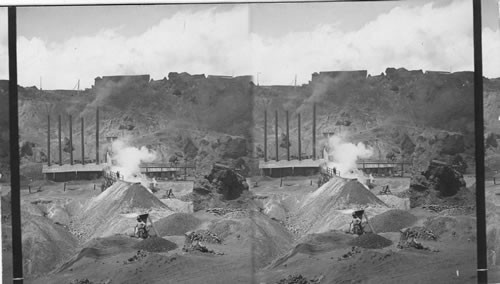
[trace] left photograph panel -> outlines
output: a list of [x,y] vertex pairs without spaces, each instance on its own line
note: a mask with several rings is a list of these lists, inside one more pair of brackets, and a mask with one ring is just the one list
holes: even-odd
[[[19,94],[19,130],[23,263],[25,283],[160,283],[167,275],[172,284],[188,280],[200,283],[220,277],[213,268],[206,268],[207,260],[219,267],[231,267],[232,259],[219,257],[226,254],[219,235],[208,227],[220,204],[236,200],[248,189],[244,176],[252,167],[253,83],[251,65],[247,5],[160,5],[154,6],[27,7],[17,8],[17,51]],[[225,272],[227,283],[233,283],[248,266],[244,265],[239,271]],[[11,262],[4,257],[4,280],[11,280]],[[9,187],[2,188],[2,210],[9,205]],[[2,143],[6,138],[7,116],[1,111]],[[0,96],[7,98],[8,82],[1,81]],[[9,150],[1,148],[2,170]],[[7,74],[7,62],[0,69],[0,78]],[[168,269],[157,269],[166,262]],[[10,241],[5,235],[4,244]]]
[[2,241],[0,247],[0,254],[3,266],[0,269],[0,275],[2,275],[3,282],[7,284],[6,279],[13,279],[3,277],[6,275],[12,276],[12,251],[10,246],[11,242],[11,228],[9,220],[10,212],[10,202],[8,193],[10,192],[10,166],[9,143],[9,111],[8,107],[9,103],[8,97],[9,93],[9,85],[8,80],[9,76],[8,67],[9,62],[8,53],[8,25],[7,8],[0,6],[0,185],[1,201],[0,206],[2,217],[1,229]]

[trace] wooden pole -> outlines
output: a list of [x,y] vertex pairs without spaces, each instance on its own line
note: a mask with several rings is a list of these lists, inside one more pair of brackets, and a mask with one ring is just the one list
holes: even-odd
[[48,166],[51,166],[51,161],[50,144],[50,115],[48,115],[48,124],[47,141],[47,152]]
[[265,110],[264,113],[264,161],[267,162],[267,110]]
[[278,131],[278,112],[276,109],[275,114],[275,147],[276,157],[276,161],[279,161],[279,148]]
[[62,166],[62,149],[61,132],[61,115],[59,115],[58,118],[58,129],[59,147],[59,165]]
[[299,112],[298,117],[298,160],[301,161],[301,116]]
[[316,103],[313,103],[313,118],[312,135],[312,150],[313,160],[316,160]]
[[289,126],[289,114],[287,109],[286,114],[286,134],[287,152],[287,160],[290,161],[290,146]]
[[72,131],[72,115],[69,115],[69,133],[70,149],[70,164],[73,165],[73,148]]
[[84,120],[82,116],[81,119],[81,162],[83,166],[85,164],[84,155],[84,146],[85,148],[84,139]]
[[97,106],[96,111],[96,164],[99,164],[99,109]]

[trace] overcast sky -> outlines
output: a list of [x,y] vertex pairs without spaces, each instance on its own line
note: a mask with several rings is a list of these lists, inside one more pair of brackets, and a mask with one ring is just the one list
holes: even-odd
[[[412,0],[411,1],[284,4],[193,5],[75,7],[38,7],[18,9],[18,78],[21,86],[39,86],[41,76],[44,89],[72,89],[80,78],[82,87],[91,87],[96,76],[128,74],[150,74],[155,79],[160,79],[172,72],[181,72],[232,75],[258,75],[261,84],[293,84],[295,75],[299,84],[307,82],[314,71],[367,69],[371,74],[379,74],[389,67],[402,67],[413,69],[454,71],[473,70],[472,0]],[[497,0],[485,0],[483,18],[484,74],[488,77],[500,77],[500,36]],[[0,65],[0,78],[8,78],[7,54],[6,8],[0,10]]]

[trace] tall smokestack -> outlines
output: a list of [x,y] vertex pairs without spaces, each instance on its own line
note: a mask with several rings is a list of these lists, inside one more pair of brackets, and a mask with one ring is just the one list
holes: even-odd
[[59,115],[58,118],[58,130],[59,146],[59,165],[62,165],[62,149],[61,132],[61,115]]
[[287,109],[286,114],[286,132],[287,142],[286,140],[287,146],[287,160],[290,161],[290,154],[289,131],[289,114]]
[[265,110],[264,113],[264,161],[267,162],[267,110]]
[[69,132],[70,150],[70,164],[73,165],[73,148],[72,131],[72,115],[69,115]]
[[84,156],[84,146],[85,148],[84,139],[84,119],[85,118],[81,117],[81,157],[82,165],[86,164],[85,163]]
[[99,164],[99,109],[97,106],[96,111],[96,164]]
[[313,156],[313,160],[317,159],[316,158],[316,103],[313,103],[313,118],[312,139],[313,146],[312,144],[313,153],[312,151]]
[[50,147],[50,115],[48,115],[48,125],[47,142],[47,152],[48,166],[51,166],[51,162]]
[[299,162],[301,159],[301,116],[299,112],[298,117],[298,156]]
[[279,161],[279,153],[278,146],[279,148],[278,133],[278,112],[276,109],[275,114],[275,137],[276,157],[276,161]]

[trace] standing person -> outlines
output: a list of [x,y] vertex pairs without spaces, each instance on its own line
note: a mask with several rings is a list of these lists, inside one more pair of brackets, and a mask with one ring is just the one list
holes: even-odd
[[120,179],[120,172],[118,171],[116,172],[117,178],[119,181]]

